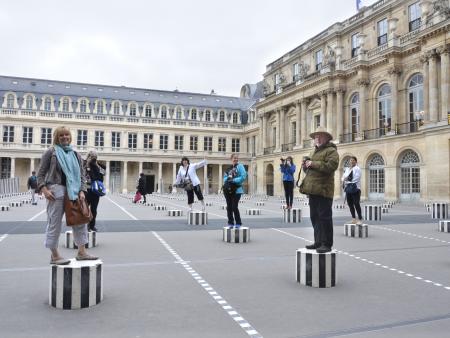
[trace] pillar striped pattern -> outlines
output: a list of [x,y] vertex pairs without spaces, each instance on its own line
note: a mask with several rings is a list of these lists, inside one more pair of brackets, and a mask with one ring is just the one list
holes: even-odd
[[[74,241],[73,236],[73,232],[71,231],[66,231],[65,234],[65,247],[67,248],[74,249],[78,249],[78,247]],[[88,241],[85,245],[85,248],[91,248],[97,246],[96,235],[96,231],[89,231],[88,234]]]
[[10,202],[9,205],[11,207],[20,207],[22,206],[22,202]]
[[156,205],[155,207],[154,205],[154,210],[162,211],[163,210],[167,210],[167,207],[165,206],[160,205]]
[[297,282],[303,285],[320,288],[334,287],[336,284],[336,252],[332,251],[327,253],[320,254],[315,251],[304,248],[296,250],[296,271],[295,277]]
[[9,206],[0,206],[0,210],[3,211],[9,211]]
[[365,220],[374,221],[380,221],[381,219],[381,206],[379,205],[365,205],[364,208],[364,218]]
[[254,203],[256,204],[254,205],[259,206],[263,206],[266,204],[262,201],[258,201]]
[[250,229],[247,227],[242,227],[242,226],[238,228],[234,228],[230,229],[229,227],[224,227],[223,230],[223,240],[224,242],[233,243],[246,243],[250,241]]
[[188,224],[191,225],[207,225],[208,223],[208,219],[207,212],[203,211],[191,211],[189,212],[188,213]]
[[205,202],[205,206],[213,206],[213,203],[211,202]]
[[221,208],[223,210],[227,210],[227,205],[222,205]]
[[334,207],[336,209],[345,209],[345,205],[343,204],[335,204]]
[[382,207],[381,210],[382,210],[382,214],[387,214],[389,211],[389,209],[384,207]]
[[381,205],[383,206],[381,207],[386,208],[392,208],[393,204],[391,203],[385,203]]
[[449,233],[450,231],[450,220],[441,220],[440,222],[439,220],[439,225],[438,230],[441,232],[445,232]]
[[300,223],[301,221],[301,209],[297,208],[292,208],[294,209],[284,209],[283,214],[284,212],[283,218],[283,222],[288,223]]
[[247,209],[246,212],[247,215],[261,215],[261,209]]
[[168,210],[168,216],[182,216],[183,214],[182,210]]
[[87,308],[100,303],[103,298],[103,285],[102,260],[90,261],[78,261],[72,259],[70,265],[52,265],[50,272],[49,303],[53,307],[67,310],[74,309]]
[[345,236],[351,237],[362,238],[367,238],[368,236],[368,225],[366,224],[359,225],[350,223],[344,225],[344,232]]
[[448,203],[433,203],[432,206],[432,219],[444,219],[448,218]]

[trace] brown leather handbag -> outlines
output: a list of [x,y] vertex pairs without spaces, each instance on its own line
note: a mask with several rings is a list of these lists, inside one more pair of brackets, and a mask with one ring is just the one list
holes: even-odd
[[68,197],[67,192],[64,197],[64,208],[67,226],[77,226],[89,223],[92,219],[92,214],[90,209],[85,199],[83,200],[78,199],[75,201],[71,201]]

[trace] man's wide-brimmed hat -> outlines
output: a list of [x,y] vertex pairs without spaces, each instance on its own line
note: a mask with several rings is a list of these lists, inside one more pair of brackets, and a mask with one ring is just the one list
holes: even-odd
[[327,131],[325,127],[321,126],[318,126],[315,131],[309,135],[313,140],[317,134],[326,134],[329,138],[331,141],[333,138],[333,136]]

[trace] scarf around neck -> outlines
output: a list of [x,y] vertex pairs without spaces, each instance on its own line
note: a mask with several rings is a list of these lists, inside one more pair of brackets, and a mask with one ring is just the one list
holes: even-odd
[[78,199],[78,194],[81,188],[81,178],[80,165],[76,154],[72,149],[71,145],[65,146],[55,145],[56,154],[57,158],[62,170],[66,176],[66,184],[67,192],[69,199],[73,201]]

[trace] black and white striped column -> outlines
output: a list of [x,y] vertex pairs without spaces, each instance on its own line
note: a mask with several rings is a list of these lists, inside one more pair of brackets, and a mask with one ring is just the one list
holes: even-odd
[[364,208],[364,218],[365,220],[374,221],[380,221],[381,219],[381,206],[379,205],[365,205]]
[[211,202],[205,202],[205,206],[213,206],[213,203]]
[[440,222],[439,220],[439,225],[438,230],[441,232],[445,232],[450,233],[450,220],[441,220]]
[[382,214],[387,214],[389,211],[389,209],[384,207],[381,208]]
[[155,207],[154,205],[154,210],[162,211],[163,210],[167,210],[167,207],[162,205],[156,205]]
[[432,219],[444,219],[448,218],[448,203],[433,203],[432,206]]
[[297,208],[293,208],[291,209],[284,209],[283,214],[283,222],[288,223],[300,223],[301,221],[301,209]]
[[20,207],[22,206],[22,202],[10,202],[9,205],[11,207]]
[[227,210],[227,205],[222,205],[221,208],[223,210]]
[[[65,232],[65,247],[68,248],[74,249],[78,249],[78,247],[74,241],[73,234],[74,233],[70,230]],[[96,233],[96,231],[89,231],[87,234],[88,238],[88,242],[85,244],[85,248],[91,248],[97,246]]]
[[261,209],[246,209],[246,214],[249,215],[261,215]]
[[197,211],[189,211],[188,214],[188,224],[191,225],[207,225],[208,223],[208,219],[207,212],[203,211],[199,211],[195,210]]
[[344,232],[345,236],[351,237],[362,238],[367,238],[368,236],[368,225],[366,224],[359,224],[361,225],[349,223],[344,225]]
[[9,206],[3,206],[5,205],[1,206],[0,207],[0,211],[9,211]]
[[181,210],[168,210],[168,216],[181,216],[183,215],[183,211]]
[[393,204],[394,203],[383,203],[382,206],[384,208],[392,208]]
[[236,228],[223,227],[223,240],[224,242],[235,243],[246,243],[250,241],[250,230],[248,227],[244,227],[240,226],[242,227]]
[[296,281],[303,285],[321,288],[335,287],[336,283],[336,252],[334,251],[319,254],[314,250],[310,250],[303,248],[296,251]]
[[265,202],[261,201],[256,201],[255,204],[257,206],[264,206],[265,204]]
[[335,209],[345,209],[345,205],[343,204],[335,204],[333,205]]
[[74,309],[87,308],[100,303],[103,298],[103,285],[102,260],[88,261],[78,261],[72,259],[70,265],[52,265],[50,272],[49,304],[54,307],[67,310]]

